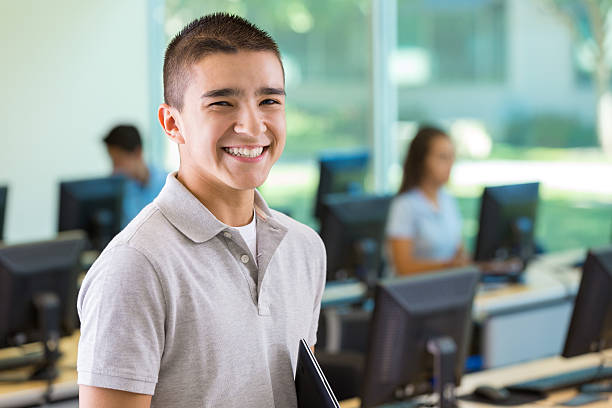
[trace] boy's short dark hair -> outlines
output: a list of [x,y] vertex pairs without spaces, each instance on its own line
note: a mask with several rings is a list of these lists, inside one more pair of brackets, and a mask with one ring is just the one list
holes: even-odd
[[271,36],[245,19],[238,16],[225,13],[214,13],[202,17],[193,21],[186,26],[172,39],[166,50],[163,69],[164,99],[165,103],[176,108],[181,111],[183,103],[183,95],[188,82],[189,68],[203,57],[215,53],[235,53],[241,50],[254,51],[269,51],[274,53],[282,64],[277,44]]
[[142,147],[141,137],[137,128],[131,125],[120,125],[113,128],[103,140],[106,145],[117,147],[128,152],[133,152]]

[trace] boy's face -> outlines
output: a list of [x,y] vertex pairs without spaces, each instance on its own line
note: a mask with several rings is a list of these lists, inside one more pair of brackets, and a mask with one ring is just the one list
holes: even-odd
[[281,65],[277,57],[271,52],[240,51],[236,53],[217,53],[205,57],[191,67],[189,82],[184,95],[183,108],[176,120],[183,144],[179,141],[181,171],[191,178],[198,178],[221,188],[228,187],[237,190],[252,189],[261,185],[265,181],[272,166],[280,156],[284,148],[286,135],[284,81]]

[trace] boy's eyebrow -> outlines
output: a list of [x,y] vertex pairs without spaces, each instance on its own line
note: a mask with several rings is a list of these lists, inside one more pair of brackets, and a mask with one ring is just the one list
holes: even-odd
[[284,89],[280,88],[273,88],[268,87],[264,88],[261,88],[257,91],[257,95],[286,95]]
[[237,96],[241,94],[242,93],[239,89],[233,88],[224,88],[220,89],[217,89],[206,92],[201,95],[201,99],[205,98],[216,97]]
[[[222,88],[205,92],[201,95],[201,99],[206,98],[222,97],[235,96],[239,96],[245,93],[241,90],[236,88]],[[264,87],[257,90],[255,94],[259,96],[264,95],[285,95],[285,92],[283,88]]]

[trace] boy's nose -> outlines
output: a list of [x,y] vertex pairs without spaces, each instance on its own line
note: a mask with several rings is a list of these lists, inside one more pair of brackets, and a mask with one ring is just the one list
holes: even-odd
[[234,126],[234,131],[238,134],[243,134],[251,136],[257,136],[265,132],[267,128],[262,118],[258,114],[254,109],[244,108],[240,114]]

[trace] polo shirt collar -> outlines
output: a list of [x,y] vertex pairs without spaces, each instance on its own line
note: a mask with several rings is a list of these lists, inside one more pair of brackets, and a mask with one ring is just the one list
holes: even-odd
[[[168,174],[165,185],[155,200],[156,204],[162,213],[177,229],[191,240],[197,243],[201,243],[209,240],[228,228],[228,227],[216,218],[183,184],[176,177],[177,171]],[[266,221],[273,225],[278,225],[271,219],[272,215],[268,207],[263,198],[257,190],[255,190],[254,204],[256,213],[259,219]]]

